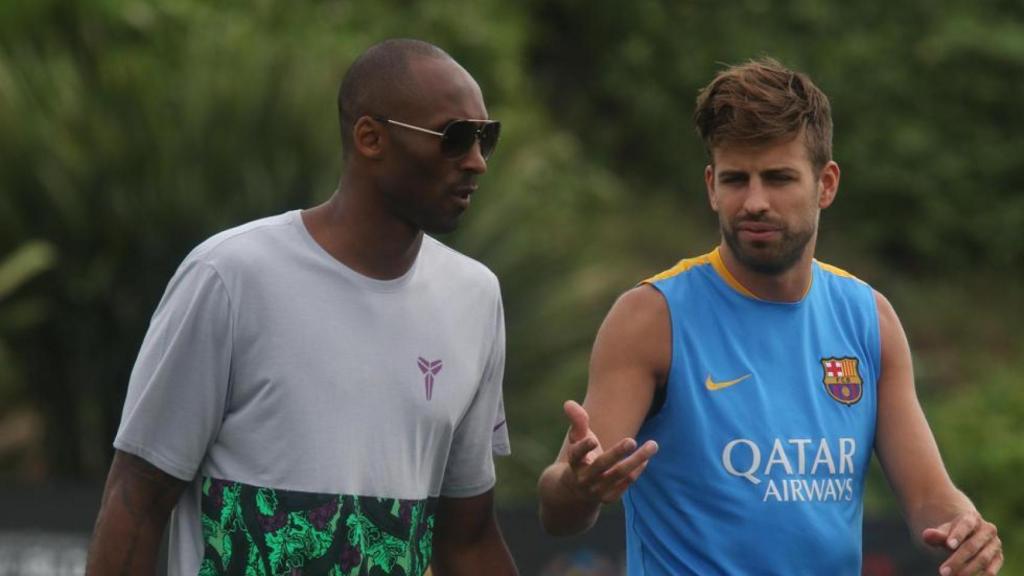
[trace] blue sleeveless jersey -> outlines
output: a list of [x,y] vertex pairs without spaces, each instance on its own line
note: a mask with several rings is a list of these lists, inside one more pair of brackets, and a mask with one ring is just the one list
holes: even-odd
[[671,316],[672,356],[664,403],[642,426],[636,441],[656,440],[661,448],[641,477],[625,494],[628,572],[632,575],[861,575],[862,503],[864,481],[873,447],[881,353],[877,309],[872,288],[842,270],[814,261],[810,291],[796,303],[775,303],[757,299],[728,273],[717,251],[683,262],[648,281],[665,296]]

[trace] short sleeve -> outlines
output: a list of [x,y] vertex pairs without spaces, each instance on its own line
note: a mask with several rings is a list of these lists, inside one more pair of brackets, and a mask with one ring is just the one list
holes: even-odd
[[192,480],[204,458],[208,447],[218,433],[223,416],[230,376],[233,327],[230,298],[220,276],[212,266],[204,262],[187,259],[172,278],[152,319],[131,375],[119,429],[114,442],[117,449],[139,456],[164,471],[183,480]]
[[499,296],[496,303],[494,330],[489,356],[482,374],[480,385],[469,409],[456,429],[449,455],[441,492],[443,496],[468,497],[480,494],[493,487],[495,480],[493,455],[510,455],[510,446],[507,423],[504,411],[502,391],[505,357],[505,330],[502,304]]

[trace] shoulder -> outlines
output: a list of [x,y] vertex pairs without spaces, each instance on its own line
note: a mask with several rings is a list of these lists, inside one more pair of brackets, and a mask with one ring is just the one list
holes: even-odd
[[187,258],[192,259],[213,262],[241,253],[252,251],[254,247],[269,241],[273,241],[274,237],[291,228],[293,224],[291,213],[285,213],[248,222],[220,232],[207,239],[195,247]]
[[684,277],[691,273],[704,267],[713,267],[713,260],[715,252],[705,254],[694,257],[682,259],[670,268],[643,280],[640,284],[655,284],[664,281]]
[[592,352],[591,365],[591,382],[597,385],[606,380],[601,375],[614,375],[613,380],[636,378],[635,382],[645,383],[656,386],[664,382],[670,366],[671,356],[671,334],[670,317],[666,300],[660,291],[648,284],[642,284],[623,293],[612,306],[598,332]]
[[880,307],[876,304],[876,292],[870,284],[844,269],[818,260],[814,260],[815,267],[814,282],[822,287],[821,294],[835,305],[840,305],[873,310]]
[[872,289],[872,294],[876,307],[878,315],[880,329],[884,337],[887,333],[891,333],[895,330],[902,331],[901,323],[894,308],[888,299],[879,291]]
[[736,284],[722,262],[717,248],[710,252],[699,256],[684,258],[668,269],[644,280],[639,284],[650,286],[663,295],[666,300],[673,308],[692,304],[705,302],[710,295],[707,291],[716,286],[716,279],[720,279],[739,291],[746,290]]
[[612,306],[600,330],[606,338],[612,338],[624,346],[638,346],[643,349],[648,349],[650,344],[662,341],[668,342],[670,335],[668,305],[662,293],[649,284],[641,284],[623,293]]
[[815,259],[814,261],[819,271],[819,276],[828,283],[841,287],[845,286],[862,290],[873,291],[868,283],[844,269],[834,265]]
[[864,326],[872,332],[881,321],[886,306],[891,313],[891,307],[881,294],[876,291],[870,284],[842,268],[814,259],[815,270],[812,288],[815,300],[819,302],[824,302],[834,310],[841,313],[841,317],[847,318],[859,325]]
[[281,245],[286,236],[294,233],[293,214],[289,212],[252,221],[217,233],[196,246],[184,260],[183,265],[206,264],[220,273],[233,272],[240,268],[266,257],[270,254],[269,248]]
[[426,272],[433,280],[457,284],[459,289],[483,290],[497,295],[501,292],[498,278],[486,265],[470,257],[463,254],[432,237],[424,234],[423,239],[422,256],[426,257],[426,263],[429,268]]
[[643,318],[660,316],[667,313],[667,308],[665,298],[655,287],[648,283],[642,283],[621,294],[613,306],[612,310],[632,316],[637,315]]
[[294,233],[294,226],[289,225],[291,214],[287,213],[253,221],[219,232],[199,244],[185,257],[176,270],[168,285],[168,292],[209,293],[222,290],[228,294],[229,300],[234,298],[244,286],[251,285],[254,278],[263,278],[277,270],[280,263],[279,255],[284,236],[289,229]]
[[913,368],[909,344],[906,333],[894,308],[887,298],[878,291],[873,291],[873,296],[877,307],[879,342],[879,350],[881,357],[881,364],[879,372],[880,388],[888,390],[892,389],[896,390],[900,389],[913,393],[914,384],[913,379]]

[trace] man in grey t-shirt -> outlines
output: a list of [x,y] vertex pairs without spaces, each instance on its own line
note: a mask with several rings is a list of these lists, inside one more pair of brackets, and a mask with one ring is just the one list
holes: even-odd
[[215,235],[193,250],[175,273],[154,315],[133,370],[86,573],[151,573],[161,535],[170,518],[170,574],[421,574],[431,565],[435,574],[515,574],[515,567],[493,518],[494,454],[509,453],[501,390],[504,361],[504,322],[498,282],[490,270],[423,234],[452,231],[468,205],[500,132],[498,123],[489,121],[478,84],[440,48],[414,40],[389,40],[369,49],[349,68],[338,96],[346,170],[332,199],[318,207],[261,219]]

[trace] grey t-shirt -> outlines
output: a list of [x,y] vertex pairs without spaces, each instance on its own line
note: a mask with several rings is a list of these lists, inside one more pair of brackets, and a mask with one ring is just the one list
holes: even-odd
[[497,278],[483,266],[425,235],[415,265],[401,278],[381,282],[358,274],[333,258],[309,235],[298,210],[224,231],[198,246],[179,267],[155,313],[132,374],[115,447],[143,458],[172,475],[192,482],[172,515],[170,574],[270,572],[295,568],[309,572],[346,574],[376,566],[386,573],[421,573],[429,559],[434,500],[437,496],[468,497],[488,491],[495,482],[492,453],[509,453],[501,390],[504,365],[504,320]]

